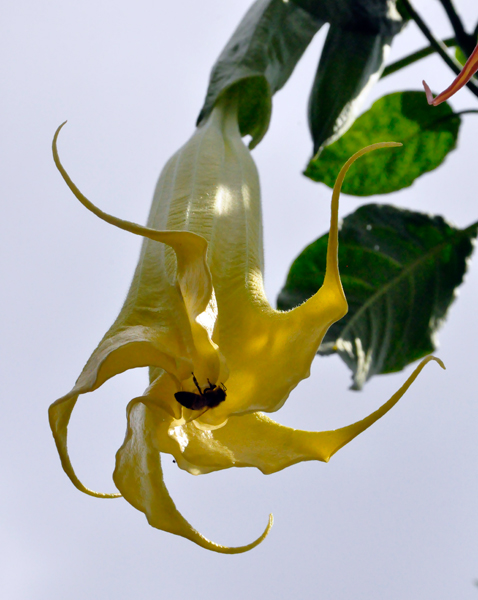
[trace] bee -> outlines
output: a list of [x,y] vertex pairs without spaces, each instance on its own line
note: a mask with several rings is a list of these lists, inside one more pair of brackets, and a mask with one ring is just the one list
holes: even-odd
[[209,386],[202,391],[194,374],[192,373],[194,383],[199,393],[184,391],[176,392],[174,395],[179,404],[191,410],[197,410],[213,408],[217,406],[226,399],[226,393],[227,389],[222,383],[218,385],[213,384],[207,379]]

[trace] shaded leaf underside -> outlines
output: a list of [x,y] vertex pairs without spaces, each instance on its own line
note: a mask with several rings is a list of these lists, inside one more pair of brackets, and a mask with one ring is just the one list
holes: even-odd
[[[436,335],[456,294],[456,288],[462,283],[477,231],[476,223],[463,231],[453,227],[441,217],[398,209],[392,206],[371,204],[364,206],[345,218],[339,237],[339,258],[343,285],[349,305],[349,312],[343,319],[330,328],[319,351],[323,355],[337,352],[353,372],[354,388],[359,390],[372,375],[399,371],[412,362],[432,352],[436,346]],[[320,284],[323,278],[323,260],[327,239],[325,235],[305,249],[292,266],[285,285],[278,298],[278,308],[288,309],[304,301]]]

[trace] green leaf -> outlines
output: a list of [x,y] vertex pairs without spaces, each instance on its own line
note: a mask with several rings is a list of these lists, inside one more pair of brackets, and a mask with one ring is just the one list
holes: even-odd
[[357,117],[362,105],[370,90],[381,75],[387,54],[394,36],[401,31],[404,23],[395,6],[395,0],[305,0],[293,0],[300,6],[321,20],[329,22],[330,26],[320,59],[309,101],[309,126],[313,140],[314,155],[340,137],[352,124]]
[[397,0],[396,4],[396,8],[400,15],[404,21],[408,22],[411,18],[403,3],[403,0]]
[[241,22],[219,57],[212,70],[205,102],[198,118],[198,125],[208,117],[218,98],[233,87],[239,93],[239,123],[241,135],[252,135],[251,148],[258,144],[268,129],[272,106],[272,95],[284,85],[314,35],[324,23],[329,22],[332,26],[312,91],[309,116],[315,148],[319,148],[334,136],[341,134],[353,121],[366,92],[380,75],[385,51],[394,35],[401,30],[403,22],[395,6],[395,0],[270,0],[256,0]]
[[398,33],[402,26],[402,18],[397,8],[397,0],[336,0],[332,2],[328,0],[291,0],[312,15],[324,21],[351,31],[376,34],[391,35]]
[[[455,51],[455,57],[459,63],[463,66],[464,66],[469,57],[463,50],[459,45],[457,45]],[[470,55],[473,49],[473,47],[470,51]],[[476,38],[475,43],[478,41]]]
[[432,108],[427,105],[425,92],[411,91],[391,93],[376,101],[370,109],[358,118],[350,129],[337,141],[324,149],[319,158],[310,162],[304,174],[314,180],[324,183],[332,188],[341,167],[351,155],[366,145],[381,141],[391,141],[402,142],[404,147],[393,152],[380,150],[365,156],[351,167],[342,189],[344,193],[359,196],[390,193],[411,185],[417,177],[438,167],[443,161],[448,153],[455,148],[461,119],[459,115],[455,114],[446,102]]
[[[389,205],[368,204],[362,207],[344,219],[339,238],[339,257],[342,282],[349,305],[349,313],[330,328],[319,351],[323,355],[337,352],[353,372],[353,389],[360,389],[372,375],[399,371],[412,362],[432,352],[436,347],[437,333],[456,294],[456,289],[462,282],[477,233],[478,222],[463,230],[457,229],[440,217],[399,209]],[[305,249],[294,262],[278,299],[279,309],[290,309],[306,300],[322,286],[325,270],[328,235],[324,235]]]
[[461,46],[456,46],[455,53],[455,57],[459,63],[463,66],[466,62],[468,58],[460,47]]
[[239,123],[241,135],[252,135],[251,148],[258,144],[268,129],[271,113],[271,96],[284,85],[314,35],[325,22],[317,19],[293,3],[282,0],[257,0],[246,14],[219,57],[212,70],[205,102],[198,118],[198,125],[209,115],[218,98],[234,86],[239,94]]
[[310,130],[312,135],[314,158],[320,155],[324,147],[329,145],[342,136],[354,122],[370,90],[380,77],[393,36],[385,36],[379,33],[375,34],[352,31],[331,25],[324,45],[309,101],[308,113]]

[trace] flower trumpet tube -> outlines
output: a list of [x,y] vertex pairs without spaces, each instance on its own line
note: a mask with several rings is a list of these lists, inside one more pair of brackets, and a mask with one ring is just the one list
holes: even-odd
[[376,412],[359,422],[335,431],[319,432],[298,431],[278,424],[263,413],[279,410],[295,386],[310,373],[310,365],[329,326],[346,314],[347,306],[338,271],[338,197],[347,168],[363,153],[395,143],[375,144],[355,154],[342,169],[333,193],[326,275],[321,289],[304,304],[289,312],[274,311],[264,294],[262,224],[258,174],[250,154],[239,134],[235,99],[231,96],[222,99],[188,142],[167,162],[157,185],[146,228],[106,214],[86,199],[69,177],[58,157],[56,132],[53,142],[54,160],[65,181],[80,202],[100,218],[120,228],[144,237],[141,255],[126,301],[119,315],[90,358],[72,390],[49,408],[50,423],[64,469],[78,490],[97,497],[113,497],[88,490],[76,476],[67,453],[67,425],[79,395],[97,390],[107,379],[130,368],[149,366],[151,383],[142,396],[132,399],[128,406],[126,439],[117,454],[113,480],[124,498],[145,515],[152,526],[187,538],[204,547],[221,553],[237,553],[251,549],[264,539],[272,524],[271,517],[264,533],[249,545],[232,548],[215,544],[198,533],[178,512],[164,484],[159,453],[172,454],[180,468],[197,475],[227,468],[253,466],[269,474],[303,460],[325,460],[387,412],[401,397],[426,362],[422,362],[402,388]]
[[428,85],[425,81],[422,82],[425,90],[428,104],[431,105],[436,106],[447,100],[467,84],[470,79],[478,70],[478,44],[472,53],[469,57],[460,73],[459,73],[450,86],[434,98],[432,93]]

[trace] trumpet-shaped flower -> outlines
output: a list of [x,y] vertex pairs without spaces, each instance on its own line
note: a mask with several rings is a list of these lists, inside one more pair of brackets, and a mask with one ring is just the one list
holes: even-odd
[[434,98],[432,93],[429,87],[425,81],[422,82],[425,89],[428,104],[436,106],[447,100],[468,83],[471,78],[478,70],[478,45],[477,45],[465,64],[463,68],[448,88],[447,88]]
[[143,395],[133,399],[128,405],[126,439],[117,454],[113,480],[124,498],[145,515],[152,526],[188,538],[203,547],[223,553],[238,553],[253,548],[265,538],[272,524],[271,517],[264,533],[249,545],[234,548],[217,545],[199,534],[178,512],[163,482],[160,453],[172,454],[180,468],[197,475],[227,468],[253,466],[268,474],[304,460],[328,461],[331,456],[382,416],[399,400],[425,363],[421,364],[400,390],[387,403],[364,420],[335,431],[307,432],[282,426],[263,414],[279,410],[295,386],[309,375],[310,365],[329,326],[346,314],[347,308],[338,270],[338,200],[341,183],[350,164],[362,153],[396,143],[375,144],[351,158],[340,174],[333,196],[326,274],[322,288],[304,304],[289,312],[274,311],[266,299],[263,284],[263,251],[261,209],[258,175],[250,153],[240,138],[234,98],[226,98],[219,102],[209,118],[167,163],[158,182],[147,227],[127,222],[102,212],[83,196],[61,165],[57,150],[58,128],[53,141],[54,160],[67,184],[82,204],[106,222],[144,237],[140,259],[126,300],[119,315],[87,363],[72,391],[50,406],[50,423],[64,469],[78,490],[97,497],[114,497],[89,490],[77,478],[67,453],[67,427],[78,396],[95,390],[111,377],[130,368],[149,366],[151,383]]

